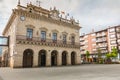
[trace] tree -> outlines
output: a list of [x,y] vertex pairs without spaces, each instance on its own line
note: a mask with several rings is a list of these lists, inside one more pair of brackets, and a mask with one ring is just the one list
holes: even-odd
[[111,53],[107,53],[106,56],[107,59],[111,57]]
[[87,63],[90,56],[90,55],[89,51],[86,51],[86,57],[87,61],[86,59]]
[[97,50],[98,55],[97,53],[98,57],[98,61],[97,59],[98,63],[103,63],[102,55],[101,50],[99,47]]
[[112,57],[111,53],[107,53],[106,56],[106,61],[107,63],[111,63],[111,55]]
[[117,48],[114,47],[112,48],[111,57],[115,59],[115,63],[116,61],[116,59],[118,55],[118,51]]
[[116,58],[118,54],[118,52],[117,48],[113,47],[111,54],[112,54],[112,57]]
[[117,48],[113,47],[111,52],[107,54],[106,55],[107,60],[111,61],[112,58],[115,58],[115,62],[116,60],[117,55],[118,57],[118,52]]

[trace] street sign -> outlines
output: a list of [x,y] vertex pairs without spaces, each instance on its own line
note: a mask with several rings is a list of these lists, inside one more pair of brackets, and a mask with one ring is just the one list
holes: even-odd
[[0,36],[0,46],[9,46],[9,37]]

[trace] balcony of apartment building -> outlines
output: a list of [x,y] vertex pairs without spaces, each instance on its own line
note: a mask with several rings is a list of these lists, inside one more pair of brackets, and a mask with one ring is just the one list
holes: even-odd
[[84,42],[80,42],[80,46],[84,46],[86,44]]
[[116,32],[119,33],[120,33],[120,28],[118,28],[120,27],[116,28]]
[[107,36],[105,32],[101,32],[103,33],[97,33],[96,36],[97,38],[102,37],[106,37]]
[[101,44],[103,45],[98,45],[95,47],[99,48],[103,48],[107,49],[108,47],[108,45],[106,44]]
[[80,38],[80,42],[84,42],[84,38]]
[[120,44],[120,39],[117,39],[117,42],[119,46]]
[[85,51],[85,48],[81,47],[80,46],[80,51]]
[[28,37],[24,35],[18,35],[16,36],[17,44],[26,44],[39,45],[50,46],[63,47],[76,48],[80,48],[80,43],[78,43],[73,40],[69,41],[63,40],[58,40],[54,38],[55,39],[51,39],[36,37]]
[[117,33],[117,38],[120,39],[120,33]]
[[115,28],[110,28],[109,31],[109,33],[112,33],[110,34],[115,33]]
[[100,43],[107,42],[107,39],[105,38],[97,38],[96,41],[96,43]]
[[108,50],[102,50],[101,53],[108,53]]

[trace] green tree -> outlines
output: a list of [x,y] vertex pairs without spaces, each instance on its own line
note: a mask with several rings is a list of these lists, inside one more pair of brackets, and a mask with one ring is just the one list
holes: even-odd
[[118,54],[118,52],[117,48],[114,47],[112,48],[111,57],[116,58]]
[[101,50],[99,47],[97,50],[98,59],[97,62],[101,64],[102,63],[103,63],[102,55]]
[[117,48],[113,47],[111,53],[106,54],[106,58],[110,60],[113,58],[115,58],[115,61],[118,55],[118,51]]
[[106,56],[107,59],[111,57],[111,53],[107,53]]

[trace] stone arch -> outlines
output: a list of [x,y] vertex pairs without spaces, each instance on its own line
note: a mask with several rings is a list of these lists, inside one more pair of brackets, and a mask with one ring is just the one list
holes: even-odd
[[54,33],[58,33],[60,32],[56,29],[53,29],[52,32]]
[[67,60],[68,52],[67,51],[63,51],[62,54],[62,65],[67,65]]
[[24,49],[23,56],[23,67],[32,67],[33,65],[33,53],[34,53],[32,49],[26,49],[25,51]]
[[40,31],[46,31],[47,33],[48,29],[44,27],[43,26],[42,28],[41,26]]
[[58,52],[57,50],[53,50],[51,53],[51,66],[57,66],[57,64]]
[[27,25],[24,25],[28,28],[34,29],[36,27],[30,24]]
[[76,53],[77,52],[73,51],[71,53],[71,65],[75,65],[76,63]]
[[43,49],[39,51],[38,60],[38,66],[46,66],[46,57],[47,51]]

